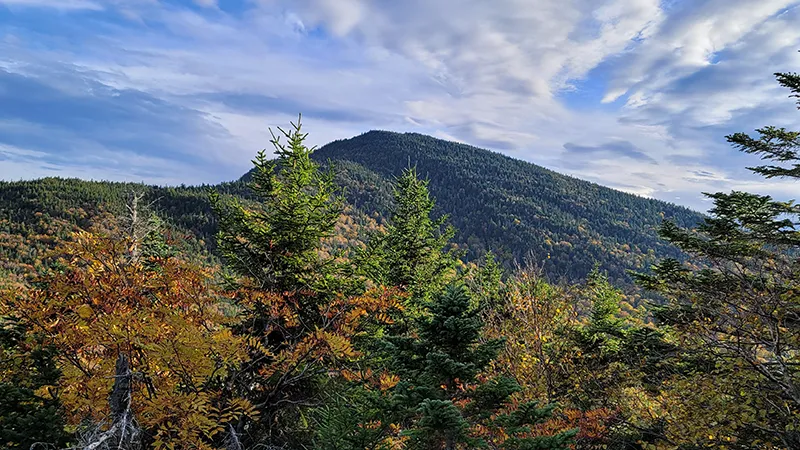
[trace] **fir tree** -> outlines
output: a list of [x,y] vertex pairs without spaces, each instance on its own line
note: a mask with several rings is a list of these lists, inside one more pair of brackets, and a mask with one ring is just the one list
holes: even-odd
[[[26,338],[25,327],[18,321],[8,318],[0,318],[0,444],[3,448],[25,450],[37,443],[59,446],[65,445],[67,434],[64,429],[61,407],[56,396],[55,386],[59,379],[60,373],[55,364],[55,350],[38,342]],[[47,386],[49,395],[43,395],[39,391]]]
[[[553,405],[541,408],[534,402],[526,403],[516,409],[506,410],[509,397],[521,388],[510,378],[483,379],[478,376],[497,355],[505,343],[501,340],[484,341],[481,337],[483,324],[481,307],[475,308],[464,286],[450,285],[432,301],[427,318],[421,319],[417,336],[387,338],[386,353],[391,355],[390,370],[401,378],[394,389],[392,398],[396,410],[406,414],[402,422],[406,427],[401,435],[408,437],[407,446],[413,449],[441,449],[474,448],[492,445],[502,448],[518,448],[565,449],[577,431],[564,432],[553,436],[528,437],[530,426],[540,423],[550,417]],[[497,439],[501,435],[509,438]]]
[[371,381],[356,377],[347,395],[334,398],[320,414],[315,448],[336,450],[393,449],[398,448],[428,450],[487,448],[506,449],[567,449],[578,430],[555,433],[532,433],[533,427],[550,419],[556,405],[541,406],[536,402],[525,402],[513,408],[510,399],[521,387],[512,379],[504,376],[488,379],[482,374],[504,345],[503,340],[486,340],[481,337],[484,328],[482,305],[476,306],[465,287],[451,284],[442,290],[426,307],[425,313],[415,319],[415,327],[411,331],[382,337],[378,346],[380,378]]
[[483,305],[484,310],[492,310],[502,307],[505,286],[503,280],[503,271],[496,259],[494,253],[490,251],[485,254],[482,263],[476,266],[472,266],[465,278],[466,283],[473,296],[476,305]]
[[[217,237],[220,252],[230,269],[238,275],[250,278],[263,290],[282,292],[297,292],[303,290],[318,292],[335,292],[333,260],[319,256],[323,241],[333,235],[335,226],[343,210],[343,199],[334,183],[332,171],[322,172],[310,156],[315,149],[306,147],[304,143],[307,136],[301,129],[300,120],[288,131],[278,128],[282,136],[273,136],[272,142],[277,157],[271,161],[264,150],[260,151],[254,161],[249,186],[256,199],[256,205],[245,205],[238,199],[226,204],[216,192],[211,194],[212,202],[219,217],[219,231]],[[282,143],[281,137],[288,142]]]

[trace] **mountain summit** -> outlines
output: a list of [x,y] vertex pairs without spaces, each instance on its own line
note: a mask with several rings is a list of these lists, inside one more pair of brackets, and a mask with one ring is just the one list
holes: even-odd
[[331,161],[337,169],[339,182],[345,187],[348,200],[362,211],[384,213],[391,201],[391,180],[409,166],[416,166],[419,174],[429,179],[431,194],[436,197],[438,213],[449,215],[451,223],[459,230],[455,240],[467,250],[468,258],[475,258],[492,248],[505,263],[538,263],[550,277],[574,280],[584,278],[597,263],[614,279],[627,279],[626,269],[646,267],[659,256],[677,256],[676,250],[658,238],[656,231],[664,219],[674,220],[681,226],[692,226],[701,218],[700,214],[683,207],[622,192],[558,173],[533,164],[469,145],[447,141],[416,133],[400,133],[385,131],[371,131],[353,138],[331,142],[315,152],[313,157],[322,162]]

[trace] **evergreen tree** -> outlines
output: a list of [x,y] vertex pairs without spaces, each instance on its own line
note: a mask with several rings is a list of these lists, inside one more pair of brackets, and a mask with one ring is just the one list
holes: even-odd
[[218,245],[230,271],[237,301],[244,318],[238,332],[249,336],[253,361],[233,376],[231,384],[255,404],[261,414],[258,424],[241,424],[237,432],[244,433],[247,427],[248,444],[299,445],[303,438],[303,408],[314,405],[315,381],[326,369],[320,362],[319,339],[326,338],[325,329],[330,320],[325,313],[326,307],[336,300],[342,284],[340,265],[322,252],[324,241],[332,236],[344,205],[333,182],[333,171],[322,172],[310,156],[315,149],[304,146],[305,137],[299,120],[290,131],[280,130],[282,137],[273,136],[276,158],[270,161],[262,150],[253,162],[251,187],[253,202],[225,201],[215,192],[210,197],[219,218]]
[[482,306],[477,307],[464,286],[451,284],[433,298],[422,315],[415,319],[416,326],[412,332],[385,336],[380,340],[379,351],[382,371],[371,379],[354,376],[353,387],[347,396],[334,399],[320,416],[315,448],[335,450],[392,449],[398,448],[428,450],[487,448],[504,449],[568,449],[578,430],[562,432],[534,431],[534,427],[551,419],[555,405],[542,406],[535,402],[514,403],[511,399],[521,388],[512,378],[501,376],[489,379],[483,373],[504,345],[503,340],[487,340],[481,337],[483,331]]
[[640,380],[638,363],[630,363],[625,357],[630,342],[629,337],[635,329],[630,322],[620,318],[619,304],[623,297],[621,292],[612,286],[601,272],[596,267],[579,294],[590,306],[586,320],[571,326],[565,330],[566,337],[573,345],[570,357],[570,371],[557,381],[559,396],[568,398],[570,403],[583,410],[598,408],[614,408],[613,392],[626,387],[636,386]]
[[[483,323],[477,310],[471,309],[468,295],[463,287],[449,286],[442,295],[437,296],[429,308],[430,317],[423,320],[419,328],[419,338],[405,337],[389,340],[388,353],[395,357],[391,368],[402,380],[395,389],[396,399],[410,410],[412,419],[405,433],[411,440],[409,447],[423,449],[430,448],[453,449],[458,444],[465,444],[470,447],[478,446],[478,441],[469,436],[469,421],[453,402],[468,398],[469,394],[459,385],[474,382],[479,371],[490,362],[503,345],[502,341],[496,340],[478,344]],[[484,407],[499,407],[486,401]],[[484,395],[488,399],[492,395]]]
[[490,251],[485,254],[483,260],[480,265],[471,265],[470,269],[465,277],[466,284],[472,294],[474,301],[477,305],[483,305],[483,310],[494,310],[502,307],[505,285],[503,281],[503,271],[496,259],[494,253]]
[[481,309],[474,306],[464,286],[450,285],[432,301],[426,318],[421,319],[417,336],[389,337],[384,351],[390,356],[389,370],[398,376],[400,380],[392,392],[392,402],[403,417],[401,422],[404,428],[400,435],[407,437],[407,449],[448,449],[492,446],[497,448],[532,449],[565,449],[577,431],[561,433],[551,436],[526,437],[532,426],[544,421],[551,416],[553,405],[542,408],[534,402],[525,403],[514,409],[507,409],[509,398],[521,388],[510,378],[502,377],[486,380],[479,376],[488,366],[505,344],[502,340],[482,340],[481,335],[484,326]]
[[[691,255],[693,266],[667,258],[654,266],[651,273],[636,276],[643,287],[666,294],[670,302],[656,315],[660,322],[678,331],[694,357],[711,362],[709,377],[720,380],[717,404],[723,409],[711,417],[706,414],[707,408],[697,408],[697,417],[692,418],[706,443],[710,439],[724,443],[723,436],[736,441],[741,445],[767,448],[770,444],[790,448],[800,448],[800,261],[797,257],[800,251],[800,208],[792,202],[777,201],[768,196],[736,191],[729,193],[705,194],[715,202],[708,219],[695,230],[683,229],[667,221],[661,228],[662,236]],[[729,136],[728,141],[739,150],[759,156],[773,163],[750,169],[766,177],[800,178],[800,133],[776,127],[758,129],[756,138],[740,132]],[[779,83],[790,90],[792,97],[800,97],[800,74],[776,74]]]
[[385,234],[374,236],[362,258],[368,276],[378,282],[386,285],[399,287],[409,292],[413,302],[420,304],[430,299],[431,294],[441,289],[446,284],[446,276],[454,270],[457,259],[455,254],[445,249],[455,233],[453,227],[446,225],[447,215],[434,220],[431,215],[436,203],[428,192],[428,181],[419,179],[415,168],[407,168],[397,180],[394,189],[394,205]]
[[212,192],[211,199],[219,219],[218,243],[220,252],[230,269],[238,275],[250,278],[260,289],[278,292],[296,292],[308,290],[318,293],[329,293],[335,291],[335,285],[333,261],[320,255],[324,240],[332,236],[337,221],[343,210],[343,200],[333,182],[333,171],[321,172],[317,163],[310,158],[315,148],[307,148],[304,143],[307,134],[302,133],[300,120],[288,131],[278,128],[287,143],[281,142],[281,136],[273,136],[272,142],[277,159],[270,160],[263,149],[255,158],[249,186],[257,203],[244,205],[240,200],[224,203],[218,193]]
[[587,293],[591,301],[591,309],[588,323],[579,329],[580,339],[588,346],[595,346],[600,356],[605,356],[620,352],[622,348],[630,330],[625,321],[620,318],[620,305],[623,297],[621,292],[610,284],[605,275],[601,274],[596,267],[587,281]]
[[[7,449],[28,450],[34,444],[38,443],[56,446],[64,446],[67,436],[64,427],[61,408],[55,394],[55,387],[60,375],[53,358],[55,350],[38,342],[27,340],[24,326],[11,318],[0,318],[0,446]],[[48,396],[38,391],[48,387]]]

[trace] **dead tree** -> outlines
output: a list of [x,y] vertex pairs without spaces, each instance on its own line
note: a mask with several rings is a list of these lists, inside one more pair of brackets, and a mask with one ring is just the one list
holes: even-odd
[[106,430],[102,432],[102,425],[95,426],[90,432],[84,434],[80,439],[81,443],[78,447],[83,450],[142,450],[142,435],[141,430],[136,422],[131,406],[131,398],[133,378],[133,374],[130,368],[130,361],[126,355],[120,354],[117,359],[115,381],[109,397],[109,401],[111,416],[111,426]]

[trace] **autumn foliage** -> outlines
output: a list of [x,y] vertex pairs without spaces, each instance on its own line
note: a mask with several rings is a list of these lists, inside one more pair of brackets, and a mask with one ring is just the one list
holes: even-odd
[[141,242],[135,242],[117,231],[79,232],[59,248],[52,259],[52,269],[38,278],[27,291],[8,293],[1,313],[16,316],[28,325],[28,332],[58,349],[59,366],[64,374],[58,384],[46,389],[57,389],[69,425],[76,427],[86,420],[102,422],[109,418],[108,397],[114,382],[115,365],[119,354],[128,356],[136,380],[131,402],[138,421],[150,432],[154,447],[158,448],[170,442],[184,442],[196,448],[206,448],[208,441],[221,431],[224,424],[243,415],[255,414],[249,402],[240,398],[222,399],[222,383],[229,370],[247,360],[242,340],[230,331],[231,318],[225,312],[223,299],[213,287],[212,271],[180,258],[142,254]]

